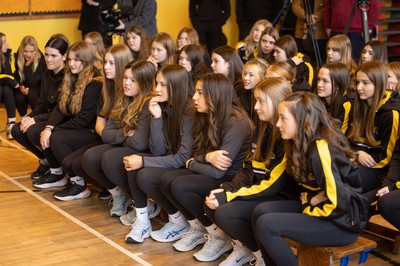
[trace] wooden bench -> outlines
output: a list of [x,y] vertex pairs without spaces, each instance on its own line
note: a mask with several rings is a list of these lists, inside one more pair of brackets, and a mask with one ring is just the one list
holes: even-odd
[[365,230],[365,232],[391,241],[394,242],[394,247],[393,245],[392,253],[396,255],[399,255],[400,251],[400,231],[399,231],[393,227],[391,228],[387,226],[383,225],[373,222],[369,222]]
[[299,243],[292,240],[288,239],[287,240],[290,245],[297,250],[297,259],[299,266],[329,266],[332,258],[333,260],[340,259],[340,266],[347,266],[350,260],[350,256],[358,253],[360,256],[358,264],[364,263],[367,259],[370,251],[377,246],[376,242],[367,238],[361,236],[353,243],[345,246],[331,247],[327,247],[313,246]]

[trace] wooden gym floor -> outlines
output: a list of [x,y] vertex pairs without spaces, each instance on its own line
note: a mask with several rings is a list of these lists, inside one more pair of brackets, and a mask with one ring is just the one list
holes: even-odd
[[[123,239],[130,229],[119,222],[118,218],[109,217],[109,207],[107,201],[102,201],[97,198],[99,188],[89,185],[93,194],[87,199],[65,202],[57,201],[52,195],[55,189],[37,190],[32,186],[30,175],[36,168],[38,163],[37,158],[13,141],[8,140],[5,135],[5,109],[0,107],[0,135],[2,139],[0,143],[0,266],[29,265],[120,265],[218,265],[228,254],[211,263],[196,262],[191,255],[201,247],[197,247],[195,251],[183,253],[174,251],[170,243],[159,243],[147,238],[143,244],[126,244]],[[400,265],[400,257],[391,253],[392,243],[377,238],[379,247],[370,256],[364,266]],[[158,230],[164,222],[157,217],[152,220],[153,229]],[[350,265],[357,265],[357,256],[352,256]],[[340,261],[334,261],[334,265],[339,265]],[[383,220],[378,217],[378,221]]]

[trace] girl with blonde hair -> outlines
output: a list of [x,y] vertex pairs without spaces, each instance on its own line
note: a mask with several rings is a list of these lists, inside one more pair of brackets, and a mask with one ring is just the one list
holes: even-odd
[[355,78],[356,64],[352,58],[352,46],[349,38],[346,35],[340,34],[332,37],[328,40],[326,48],[327,52],[327,63],[340,62],[346,65],[349,71],[350,77]]
[[25,36],[21,42],[18,51],[15,55],[16,59],[16,68],[14,73],[15,79],[19,84],[19,90],[14,90],[16,105],[16,107],[22,119],[26,117],[28,105],[33,109],[36,107],[39,97],[42,75],[46,68],[44,57],[38,46],[36,39],[32,36]]
[[[126,45],[120,44],[108,47],[105,54],[103,70],[105,75],[102,91],[102,107],[97,113],[95,128],[96,134],[101,137],[107,121],[117,100],[123,93],[123,74],[126,66],[133,58],[130,50]],[[88,197],[92,192],[87,188],[85,179],[89,177],[82,168],[82,155],[89,149],[103,143],[99,137],[96,141],[90,143],[75,151],[62,160],[62,167],[69,177],[69,181],[68,185],[65,189],[57,191],[53,195],[57,200],[67,201],[84,198]],[[107,195],[106,191],[101,191],[102,196]]]
[[243,63],[245,63],[250,59],[256,57],[257,49],[262,34],[264,30],[268,27],[272,27],[272,23],[265,19],[261,19],[261,20],[256,21],[250,31],[249,35],[242,41],[236,44],[235,48],[237,51]]
[[69,48],[67,57],[68,67],[65,72],[64,79],[60,89],[60,95],[58,104],[53,110],[42,132],[33,140],[34,144],[41,148],[50,166],[50,173],[33,182],[33,185],[38,188],[43,188],[60,187],[67,184],[68,179],[61,165],[62,160],[76,150],[83,146],[98,140],[98,135],[94,133],[96,118],[96,113],[100,98],[103,78],[101,75],[101,70],[97,68],[95,63],[97,58],[95,53],[88,42],[80,41],[75,43]]

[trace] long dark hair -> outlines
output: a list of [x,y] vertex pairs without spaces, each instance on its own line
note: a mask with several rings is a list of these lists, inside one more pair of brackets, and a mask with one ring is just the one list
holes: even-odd
[[297,125],[297,137],[285,141],[285,151],[287,158],[287,170],[298,182],[305,183],[309,177],[310,168],[308,159],[310,155],[310,148],[312,143],[317,139],[323,139],[331,146],[336,148],[346,154],[349,159],[355,159],[355,154],[351,149],[348,140],[340,130],[335,119],[328,114],[324,105],[316,95],[309,92],[296,92],[287,97],[281,104],[285,105],[294,117]]
[[165,78],[168,96],[167,111],[168,113],[163,124],[163,131],[167,141],[167,147],[173,154],[177,153],[180,146],[181,138],[180,133],[182,129],[182,124],[184,115],[193,115],[194,111],[190,104],[190,99],[194,93],[193,84],[191,81],[190,77],[185,68],[179,65],[174,64],[170,65],[166,65],[158,70],[157,75],[160,74]]
[[221,145],[223,130],[226,126],[225,124],[230,116],[234,116],[236,120],[247,120],[250,128],[251,128],[252,123],[244,109],[239,106],[237,98],[231,82],[225,75],[217,73],[208,73],[199,78],[198,82],[202,82],[202,90],[208,106],[208,113],[196,113],[196,125],[194,131],[194,138],[193,150],[195,155],[201,155],[211,151],[219,149]]

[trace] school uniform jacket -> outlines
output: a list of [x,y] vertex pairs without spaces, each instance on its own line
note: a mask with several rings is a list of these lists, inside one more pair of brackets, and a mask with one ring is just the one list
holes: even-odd
[[232,161],[232,165],[225,171],[219,170],[206,161],[205,158],[206,154],[199,155],[194,158],[194,160],[190,161],[188,169],[196,173],[212,177],[218,179],[224,176],[234,176],[238,170],[242,168],[242,164],[245,159],[246,152],[250,146],[252,141],[251,136],[252,133],[249,125],[245,119],[238,120],[233,115],[228,118],[222,131],[222,138],[221,145],[217,150],[225,150],[229,152],[228,156]]
[[39,51],[41,55],[39,62],[35,71],[33,71],[33,64],[32,62],[29,66],[25,66],[23,70],[22,70],[24,73],[25,79],[22,83],[21,81],[21,77],[19,71],[19,67],[17,63],[18,57],[18,52],[14,54],[15,58],[15,70],[14,74],[15,80],[19,82],[21,86],[22,85],[29,88],[30,92],[34,90],[39,90],[41,85],[41,80],[43,73],[46,69],[46,64],[44,59],[44,55]]
[[163,117],[157,118],[151,118],[150,129],[150,137],[149,141],[150,151],[153,156],[147,156],[143,157],[143,163],[144,167],[180,168],[184,167],[186,162],[192,154],[193,136],[194,116],[189,114],[190,113],[183,115],[183,119],[180,132],[179,132],[181,139],[180,145],[177,152],[174,154],[168,149],[167,144],[163,130],[163,124],[167,121],[163,119],[167,114],[167,112],[164,112]]
[[45,70],[43,73],[42,78],[40,95],[35,108],[28,116],[34,118],[35,122],[39,122],[48,120],[54,107],[57,105],[60,92],[59,89],[62,83],[64,76],[64,70],[60,70],[57,74],[50,70]]
[[67,108],[67,115],[61,112],[58,105],[54,108],[46,125],[67,129],[94,129],[95,125],[97,108],[101,93],[102,87],[102,82],[96,80],[92,80],[86,87],[83,96],[82,101],[81,110],[78,114],[74,115],[70,114]]
[[15,87],[18,83],[19,82],[15,80],[13,75],[12,73],[11,66],[10,61],[11,63],[11,49],[9,49],[4,53],[5,61],[6,62],[0,62],[0,64],[2,64],[1,68],[0,79],[0,86],[10,86],[11,88],[15,88]]
[[[376,112],[374,121],[375,129],[374,136],[377,141],[379,141],[379,146],[375,147],[369,147],[362,138],[358,143],[351,143],[353,148],[356,150],[361,150],[370,154],[377,164],[371,168],[385,168],[390,162],[396,141],[399,135],[399,119],[400,101],[400,97],[397,92],[387,91],[384,96]],[[342,125],[342,129],[347,128],[346,135],[349,133],[351,125],[352,113],[354,109],[352,107],[348,117],[345,117]]]
[[[326,140],[318,138],[311,145],[308,158],[309,170],[307,177],[307,181],[303,183],[299,182],[302,191],[305,195],[306,202],[302,206],[302,213],[325,220],[329,220],[344,229],[354,232],[360,232],[365,228],[367,221],[367,211],[368,199],[361,195],[361,178],[359,175],[358,167],[347,158],[344,153],[329,145]],[[314,206],[310,204],[311,199],[321,191],[325,191],[326,200]]]
[[127,146],[133,149],[138,152],[148,151],[149,145],[148,138],[150,130],[150,119],[151,115],[148,109],[148,103],[144,104],[138,118],[137,123],[137,128],[135,132],[132,136],[125,136],[122,128],[118,127],[114,120],[108,119],[104,128],[102,132],[102,137],[103,143],[107,144],[116,145]]
[[[280,137],[275,143],[271,157],[270,169],[267,169],[264,163],[253,160],[245,160],[243,167],[235,176],[231,182],[226,182],[221,185],[225,192],[217,193],[215,195],[220,205],[237,199],[242,200],[250,200],[258,198],[264,198],[266,199],[274,197],[277,199],[298,199],[298,191],[296,191],[297,183],[285,173],[284,173],[286,165],[286,158],[284,158],[284,151],[283,142]],[[261,144],[261,153],[263,158],[265,157],[272,140],[272,126],[268,126],[265,130]],[[256,147],[257,137],[253,143],[253,152]]]
[[396,146],[394,150],[388,173],[386,178],[384,178],[383,182],[382,187],[384,187],[388,186],[390,191],[400,189],[400,137],[396,142]]

